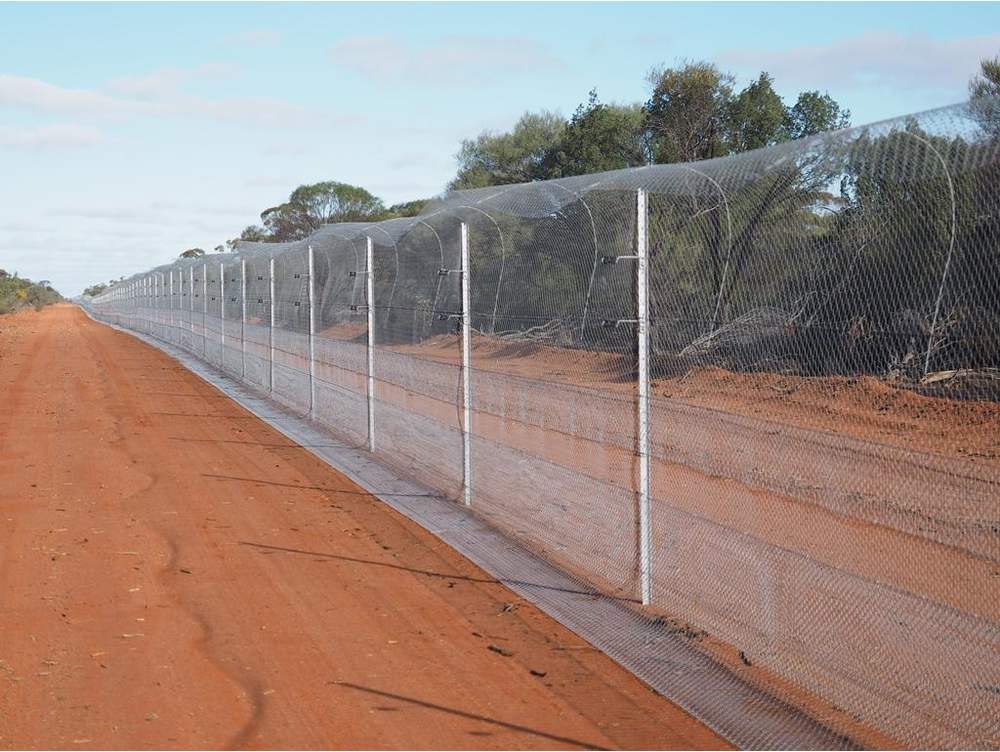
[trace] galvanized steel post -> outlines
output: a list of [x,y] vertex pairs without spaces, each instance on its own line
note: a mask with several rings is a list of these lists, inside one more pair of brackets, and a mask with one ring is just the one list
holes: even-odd
[[649,347],[648,253],[647,242],[647,196],[645,190],[641,189],[637,193],[636,238],[637,271],[638,405],[639,500],[640,570],[642,604],[649,605],[651,601],[651,542],[650,455],[649,406],[649,380],[650,376]]
[[220,340],[221,344],[220,359],[220,368],[225,371],[225,288],[224,265],[221,261],[219,264],[220,284]]
[[461,222],[461,272],[460,276],[462,309],[462,367],[463,399],[463,501],[466,506],[470,506],[472,497],[471,456],[471,318],[470,291],[471,281],[468,224]]
[[173,342],[174,332],[174,326],[173,299],[174,293],[173,272],[172,268],[169,272],[169,296],[168,300],[169,310],[169,316],[170,334],[168,338]]
[[208,265],[206,262],[203,266],[203,315],[202,338],[203,346],[202,351],[203,357],[207,357],[207,325],[208,303],[208,282],[207,278],[208,272]]
[[314,418],[316,400],[315,377],[315,345],[316,323],[315,313],[314,250],[310,244],[308,250],[308,285],[307,289],[309,312],[309,337],[308,341],[309,353],[309,377],[310,391],[309,414],[310,418]]
[[246,292],[247,288],[246,265],[246,260],[241,258],[241,378],[246,379],[246,327],[247,315]]
[[195,282],[193,264],[189,270],[189,295],[190,299],[189,314],[189,329],[192,335],[191,340],[191,348],[194,349],[194,317],[195,303],[194,284]]
[[366,236],[366,279],[367,325],[367,366],[368,376],[367,380],[368,404],[368,443],[369,451],[375,452],[375,404],[374,381],[374,247],[372,238]]
[[270,298],[269,303],[270,324],[269,331],[269,365],[270,369],[269,378],[269,391],[273,393],[274,385],[275,363],[275,355],[274,332],[276,320],[275,309],[275,261],[273,257],[269,260],[269,294]]

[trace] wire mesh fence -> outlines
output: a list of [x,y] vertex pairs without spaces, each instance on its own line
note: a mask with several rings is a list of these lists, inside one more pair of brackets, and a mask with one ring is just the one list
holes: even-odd
[[[176,263],[124,281],[86,304],[100,317],[181,345],[459,504],[559,566],[676,634],[742,680],[803,710],[853,746],[1000,747],[1000,142],[965,104],[721,159],[453,193],[433,202],[419,217],[323,227],[306,240],[283,244],[241,243],[236,252]],[[710,722],[723,697],[705,697],[696,711]],[[740,742],[782,747],[784,739],[746,734]],[[677,671],[687,697],[699,674]],[[639,661],[649,636],[636,636]]]

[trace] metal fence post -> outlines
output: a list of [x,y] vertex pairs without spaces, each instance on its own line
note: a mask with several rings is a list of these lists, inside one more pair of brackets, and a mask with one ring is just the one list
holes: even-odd
[[637,193],[636,240],[637,271],[638,367],[639,479],[640,569],[642,603],[649,606],[651,600],[651,541],[650,458],[649,404],[649,379],[650,375],[649,352],[648,252],[647,247],[647,196],[645,190],[639,189]]
[[471,454],[471,315],[470,292],[471,282],[468,225],[462,221],[461,226],[461,272],[460,276],[462,308],[462,367],[463,399],[463,482],[464,486],[463,501],[466,506],[471,506],[472,497]]
[[375,398],[374,375],[374,247],[372,238],[366,236],[366,283],[367,311],[367,364],[368,376],[367,380],[368,404],[368,445],[369,451],[374,452],[375,448]]
[[189,295],[190,299],[189,314],[190,318],[189,323],[189,329],[191,333],[191,349],[194,350],[194,332],[195,328],[194,321],[195,302],[194,285],[195,280],[194,275],[193,264],[189,270]]
[[170,336],[167,338],[171,341],[173,341],[175,326],[175,319],[173,309],[174,286],[173,277],[173,271],[172,268],[169,272],[169,316]]
[[269,380],[269,392],[273,392],[274,388],[275,362],[275,354],[274,333],[276,321],[275,308],[275,261],[273,257],[269,261],[270,328],[269,329],[269,365],[270,369]]
[[219,265],[220,281],[220,339],[221,343],[220,362],[220,367],[224,372],[225,368],[225,289],[224,264],[220,261]]
[[310,394],[309,413],[310,419],[314,418],[316,400],[315,377],[315,342],[316,324],[315,313],[314,248],[309,244],[308,249],[308,285],[307,289],[308,295],[309,317],[309,372]]
[[247,313],[246,294],[247,288],[246,263],[246,259],[241,259],[241,377],[245,382],[246,376],[246,329]]
[[208,263],[203,263],[203,315],[202,338],[203,343],[202,354],[203,358],[207,358],[207,324],[208,302],[208,282],[207,278],[208,270]]

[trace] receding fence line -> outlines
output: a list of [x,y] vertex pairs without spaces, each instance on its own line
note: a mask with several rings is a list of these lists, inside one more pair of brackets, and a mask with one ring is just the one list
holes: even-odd
[[[815,697],[818,717],[846,741],[924,747],[1000,747],[1000,698],[992,691],[1000,645],[999,518],[1000,459],[996,458],[1000,303],[1000,136],[957,107],[723,159],[468,191],[440,198],[418,217],[324,226],[305,239],[286,243],[248,243],[203,261],[202,358],[344,439],[371,452],[435,493],[471,508],[491,525],[650,621],[633,646],[636,657],[671,686],[700,687],[698,672],[644,651],[658,632],[728,646],[721,660],[789,702]],[[98,317],[198,350],[172,300],[187,284],[184,260],[117,285],[88,303]],[[241,262],[241,331],[226,314],[225,266]],[[267,262],[268,311],[247,308],[248,274]],[[742,746],[785,747],[797,738],[790,727],[787,737],[740,736]],[[209,271],[218,261],[220,308],[209,307]],[[577,595],[566,593],[559,609],[571,614]],[[241,336],[242,367],[235,369],[235,334]],[[720,696],[715,718],[734,712]]]

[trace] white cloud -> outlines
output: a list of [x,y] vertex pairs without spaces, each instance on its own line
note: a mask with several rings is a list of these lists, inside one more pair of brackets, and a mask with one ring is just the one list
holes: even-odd
[[[425,152],[411,152],[398,155],[388,162],[388,167],[393,170],[398,170],[416,167],[420,167],[436,161],[440,161],[440,157],[436,160],[431,157]],[[449,162],[453,161],[453,158],[449,155],[444,158]]]
[[36,79],[4,74],[0,74],[0,105],[26,109],[33,112],[101,116],[121,114],[132,109],[128,103],[102,93],[90,90],[65,88]]
[[243,46],[258,47],[272,47],[278,45],[282,40],[284,35],[280,32],[272,30],[262,29],[256,30],[247,30],[229,35],[223,39],[227,43]]
[[175,228],[181,222],[185,228],[224,234],[228,228],[238,225],[247,217],[257,216],[253,210],[234,206],[183,203],[171,201],[155,201],[145,205],[113,207],[102,206],[56,207],[51,211],[49,216],[62,219],[85,220],[100,228],[98,232],[115,232],[126,226],[145,228],[143,232],[158,231],[168,231]]
[[233,69],[226,66],[213,65],[189,69],[164,69],[147,75],[116,79],[107,85],[115,94],[94,90],[65,88],[36,79],[0,74],[0,105],[40,113],[72,114],[80,118],[131,117],[143,116],[193,118],[257,127],[295,128],[356,126],[367,121],[364,116],[313,111],[294,103],[270,97],[228,97],[210,98],[185,94],[180,90],[185,82],[200,79],[207,75],[229,75]]
[[300,156],[306,154],[309,149],[306,144],[299,142],[283,142],[268,145],[262,148],[261,153],[270,156]]
[[839,40],[830,44],[802,46],[779,51],[747,49],[729,51],[721,54],[718,59],[725,66],[769,71],[779,83],[825,88],[872,85],[912,89],[942,88],[955,89],[957,98],[964,95],[967,81],[977,72],[981,58],[996,55],[1000,49],[1000,33],[944,40],[933,38],[926,34],[905,34],[894,31],[871,31],[860,35]]
[[93,208],[76,209],[56,208],[51,211],[52,217],[62,217],[78,219],[109,221],[119,223],[150,225],[167,225],[171,221],[169,215],[163,212],[154,212],[146,208],[109,208],[97,207]]
[[257,187],[266,188],[280,187],[289,192],[293,189],[289,186],[294,186],[295,182],[294,178],[275,176],[261,176],[248,178],[244,181],[243,186],[257,188]]
[[129,76],[114,79],[108,83],[107,88],[121,95],[142,100],[151,100],[176,93],[183,84],[193,81],[231,77],[237,71],[235,66],[223,63],[213,63],[187,68],[163,68],[143,75]]
[[462,36],[443,37],[418,47],[392,36],[357,36],[338,41],[330,51],[335,62],[372,80],[389,83],[418,82],[424,85],[445,84],[464,84],[509,78],[516,75],[539,74],[562,70],[566,65],[537,40],[518,37]]
[[258,125],[278,127],[307,127],[328,120],[325,115],[310,112],[307,108],[282,100],[264,97],[250,98],[232,98],[210,99],[201,97],[179,96],[162,103],[164,111],[169,114],[204,118],[218,122],[249,125]]
[[0,127],[0,147],[41,150],[85,148],[97,145],[104,141],[102,134],[96,129],[75,124],[54,124],[32,127]]

